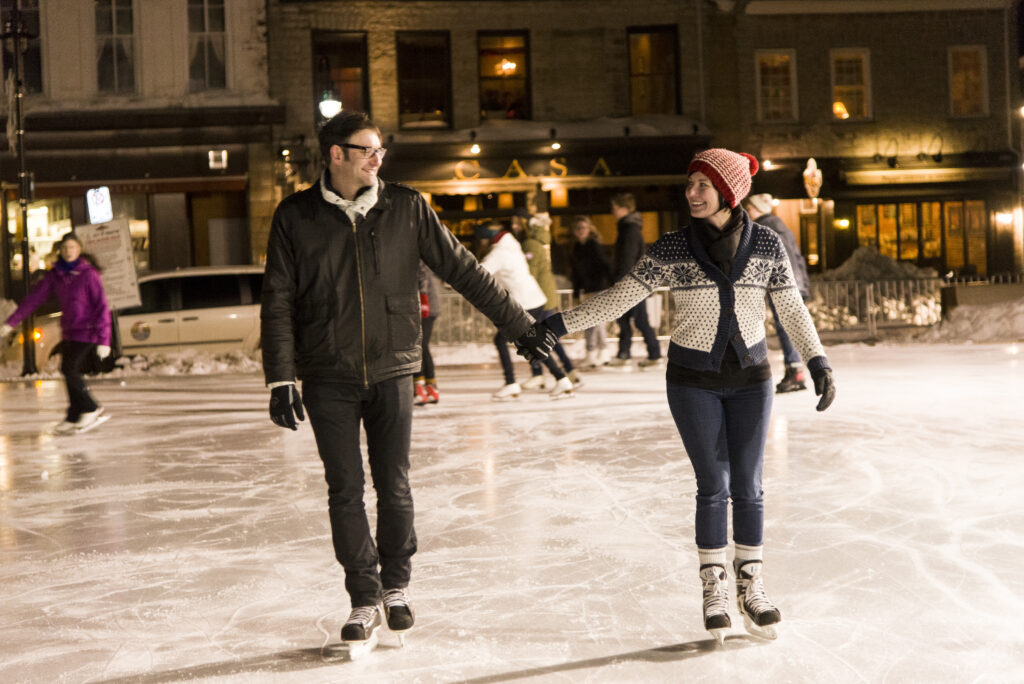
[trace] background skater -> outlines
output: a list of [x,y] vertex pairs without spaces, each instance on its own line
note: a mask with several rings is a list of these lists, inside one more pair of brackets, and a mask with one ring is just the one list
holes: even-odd
[[52,294],[59,300],[61,311],[61,371],[64,377],[69,404],[64,421],[53,428],[56,434],[68,434],[90,430],[109,418],[90,393],[83,377],[83,370],[91,365],[93,355],[103,359],[110,355],[111,317],[99,270],[83,252],[81,243],[74,231],[63,234],[58,245],[59,256],[54,264],[36,284],[22,303],[0,328],[0,343],[7,335]]

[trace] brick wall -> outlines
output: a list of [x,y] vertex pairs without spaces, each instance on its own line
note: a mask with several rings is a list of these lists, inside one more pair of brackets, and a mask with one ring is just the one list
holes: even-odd
[[620,0],[435,2],[338,1],[294,2],[269,1],[268,11],[270,36],[270,65],[272,94],[287,106],[287,135],[311,132],[315,126],[310,37],[311,30],[368,31],[371,115],[384,132],[398,129],[398,114],[394,32],[400,30],[441,30],[450,31],[453,92],[453,128],[458,129],[479,125],[476,31],[529,30],[533,119],[557,121],[630,114],[626,27],[676,25],[679,37],[682,113],[697,119],[700,97],[695,69],[696,57],[695,1],[647,0],[625,3]]
[[[911,157],[940,145],[944,154],[1000,150],[1008,148],[1007,73],[1002,10],[941,12],[896,12],[889,14],[815,14],[776,16],[738,16],[735,41],[740,119],[737,126],[721,126],[712,112],[708,123],[717,136],[733,142],[747,134],[748,145],[768,156],[791,157],[808,156],[867,157],[897,150],[900,156]],[[756,120],[754,53],[756,49],[795,49],[799,92],[799,122],[795,124],[759,124]],[[863,122],[833,120],[831,112],[830,49],[844,47],[869,49],[873,118]],[[953,45],[985,45],[987,57],[989,116],[972,118],[950,117],[949,93],[948,48]]]

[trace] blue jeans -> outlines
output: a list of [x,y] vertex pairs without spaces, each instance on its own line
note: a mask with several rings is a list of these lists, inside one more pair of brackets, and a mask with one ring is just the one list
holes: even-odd
[[763,542],[763,510],[762,467],[770,415],[774,395],[771,380],[752,385],[707,389],[668,384],[667,389],[669,407],[696,475],[697,485],[695,528],[697,547],[704,549],[724,548],[728,542],[728,500],[732,499],[734,542],[748,546],[760,546]]

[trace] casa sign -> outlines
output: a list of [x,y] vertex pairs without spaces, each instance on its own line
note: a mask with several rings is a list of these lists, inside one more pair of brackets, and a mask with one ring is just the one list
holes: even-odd
[[[518,179],[536,176],[541,177],[566,177],[570,174],[566,157],[556,157],[548,160],[547,165],[536,169],[549,171],[549,173],[537,173],[531,174],[526,171],[518,159],[512,159],[502,176],[487,176],[508,179]],[[458,180],[473,180],[482,178],[485,170],[478,159],[456,161],[453,171],[454,178]],[[611,176],[612,172],[604,158],[600,156],[588,175],[595,176],[600,175]]]

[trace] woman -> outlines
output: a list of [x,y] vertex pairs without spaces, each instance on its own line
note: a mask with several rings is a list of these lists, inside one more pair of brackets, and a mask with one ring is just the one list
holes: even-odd
[[765,336],[765,294],[770,297],[812,375],[820,412],[829,406],[836,395],[831,370],[811,318],[798,291],[787,255],[779,238],[771,229],[755,224],[738,204],[749,192],[758,164],[752,156],[723,149],[710,149],[696,154],[689,166],[686,194],[691,216],[690,225],[661,237],[625,278],[578,307],[535,324],[536,334],[559,336],[617,318],[662,284],[671,288],[677,309],[666,371],[668,404],[697,478],[696,540],[702,585],[705,626],[721,643],[731,624],[727,609],[728,500],[732,498],[734,558],[738,605],[749,633],[772,639],[782,614],[767,598],[762,581],[763,531],[762,466],[773,393]]
[[65,420],[54,429],[59,435],[87,430],[105,420],[104,410],[91,396],[82,376],[83,369],[95,353],[101,360],[110,354],[111,317],[99,272],[82,254],[81,242],[73,231],[64,235],[59,242],[59,256],[54,265],[29,293],[23,302],[0,329],[0,340],[5,337],[52,294],[57,295],[61,310],[62,354],[61,371],[64,376],[69,402]]
[[[587,216],[579,215],[573,218],[572,231],[575,239],[570,256],[571,277],[574,297],[584,300],[588,298],[594,293],[607,289],[612,283],[612,266],[598,238],[592,222]],[[606,326],[601,323],[585,330],[585,342],[586,354],[582,367],[593,368],[601,365],[607,360],[605,356],[607,339]]]

